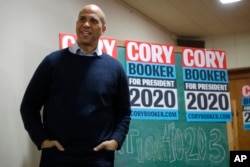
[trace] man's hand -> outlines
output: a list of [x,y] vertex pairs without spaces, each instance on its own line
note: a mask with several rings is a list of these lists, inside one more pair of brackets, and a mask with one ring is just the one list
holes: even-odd
[[115,140],[114,139],[110,140],[104,141],[94,148],[94,151],[97,151],[105,149],[105,150],[114,151],[118,148],[118,142]]
[[64,149],[62,145],[56,140],[44,140],[41,145],[41,149],[43,149],[55,147],[60,151],[64,151]]

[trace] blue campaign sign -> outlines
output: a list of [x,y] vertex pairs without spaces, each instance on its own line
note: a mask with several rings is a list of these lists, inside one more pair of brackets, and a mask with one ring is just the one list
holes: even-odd
[[176,69],[173,49],[173,45],[158,44],[146,43],[142,42],[130,41],[126,41],[126,70],[129,84],[130,88],[131,106],[132,111],[131,118],[139,120],[179,120],[178,107],[178,101],[176,79]]
[[184,95],[185,103],[186,117],[187,121],[194,122],[223,122],[232,121],[231,107],[230,102],[230,98],[228,86],[228,74],[226,66],[226,55],[224,51],[212,50],[189,48],[182,48],[182,69],[184,85]]

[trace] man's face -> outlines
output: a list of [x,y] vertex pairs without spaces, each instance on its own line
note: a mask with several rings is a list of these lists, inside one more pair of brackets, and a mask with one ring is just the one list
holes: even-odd
[[91,7],[86,7],[88,8],[84,8],[79,14],[78,19],[76,23],[76,28],[77,40],[80,47],[89,46],[96,47],[98,43],[99,39],[99,37],[103,34],[106,29],[106,27],[103,22],[103,18],[102,14],[98,9]]

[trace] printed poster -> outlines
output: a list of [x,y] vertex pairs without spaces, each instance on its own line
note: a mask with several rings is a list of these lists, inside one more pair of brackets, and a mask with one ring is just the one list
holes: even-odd
[[242,103],[243,113],[242,112],[243,118],[243,124],[244,130],[250,130],[250,84],[248,85],[243,85],[241,89],[242,97],[242,101],[241,99]]
[[131,104],[132,113],[131,116],[132,119],[149,120],[179,120],[178,109],[177,91],[176,78],[176,70],[174,52],[174,46],[170,45],[162,44],[158,44],[143,42],[133,41],[125,40],[126,50],[126,68],[130,90]]
[[187,121],[202,122],[226,122],[232,120],[230,100],[229,90],[228,85],[228,75],[226,63],[226,52],[218,50],[213,50],[190,48],[182,48],[182,59],[183,75],[185,102],[186,117]]

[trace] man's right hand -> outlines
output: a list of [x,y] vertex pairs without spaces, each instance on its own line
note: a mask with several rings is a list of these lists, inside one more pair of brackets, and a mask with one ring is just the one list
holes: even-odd
[[60,151],[64,151],[64,147],[56,140],[44,140],[41,145],[41,149],[43,149],[55,147]]

